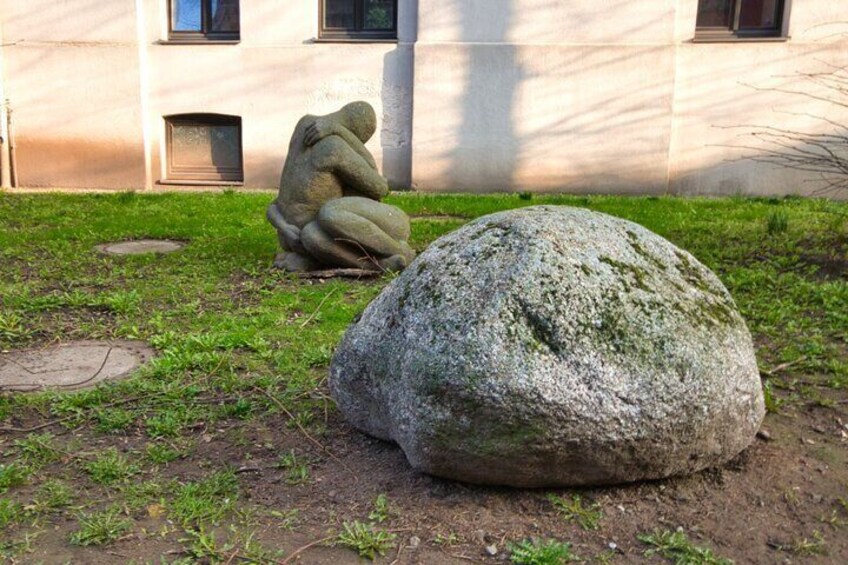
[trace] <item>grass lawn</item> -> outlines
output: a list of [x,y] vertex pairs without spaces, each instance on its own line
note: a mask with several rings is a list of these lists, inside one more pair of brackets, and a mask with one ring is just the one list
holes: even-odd
[[[663,482],[604,489],[522,491],[455,484],[413,473],[397,447],[364,437],[344,423],[326,392],[327,366],[347,325],[390,280],[303,280],[270,270],[277,241],[263,214],[271,195],[226,192],[218,194],[0,195],[0,351],[27,349],[75,339],[136,339],[151,343],[158,355],[130,379],[78,393],[0,394],[0,557],[21,562],[188,563],[284,562],[295,557],[306,563],[358,562],[358,555],[387,562],[460,563],[511,560],[516,563],[563,563],[576,556],[590,562],[638,562],[721,563],[727,561],[848,560],[848,393],[848,204],[798,199],[698,199],[554,196],[546,197],[393,194],[388,200],[413,216],[412,246],[418,250],[474,217],[504,209],[544,203],[586,207],[636,221],[691,252],[721,277],[750,325],[765,379],[770,441],[760,441],[726,468]],[[109,256],[94,250],[99,243],[140,238],[167,238],[187,241],[187,248],[171,255]]]

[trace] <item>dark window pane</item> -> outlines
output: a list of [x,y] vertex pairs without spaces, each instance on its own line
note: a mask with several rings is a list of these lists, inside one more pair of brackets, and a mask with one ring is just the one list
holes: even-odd
[[211,13],[212,17],[210,30],[214,32],[239,32],[239,0],[211,0]]
[[700,28],[719,27],[730,28],[732,20],[732,14],[733,0],[700,0],[699,2],[696,26]]
[[172,0],[172,7],[173,11],[172,18],[172,27],[173,31],[202,31],[201,0]]
[[389,30],[394,29],[394,12],[395,0],[365,0],[365,6],[364,29],[369,30]]
[[354,30],[356,26],[355,21],[354,0],[325,0],[325,8],[324,15],[325,19],[324,26],[329,29],[336,28]]
[[175,124],[173,128],[173,144],[172,153],[174,157],[173,166],[181,168],[206,168],[239,169],[241,162],[238,126],[218,125],[211,126],[197,125],[183,125]]
[[741,0],[741,8],[739,25],[740,29],[774,29],[778,27],[779,23],[779,16],[778,12],[779,4],[778,0]]

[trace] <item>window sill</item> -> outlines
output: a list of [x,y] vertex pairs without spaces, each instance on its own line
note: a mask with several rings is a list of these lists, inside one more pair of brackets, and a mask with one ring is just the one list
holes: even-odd
[[336,37],[321,37],[319,38],[314,38],[308,42],[310,43],[321,44],[346,43],[351,43],[358,44],[367,43],[390,44],[398,44],[398,38],[372,38]]
[[784,43],[790,41],[791,37],[785,36],[754,36],[750,37],[727,35],[719,36],[696,36],[690,41],[693,43]]
[[179,180],[163,179],[156,182],[157,185],[178,186],[223,186],[244,187],[244,181],[215,181]]
[[235,45],[240,43],[240,39],[170,39],[168,40],[160,40],[155,43],[158,45]]

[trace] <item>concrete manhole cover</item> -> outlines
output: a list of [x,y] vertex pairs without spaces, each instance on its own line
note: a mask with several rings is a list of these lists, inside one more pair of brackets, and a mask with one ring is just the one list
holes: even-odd
[[118,341],[112,342],[78,341],[36,350],[8,352],[0,354],[0,391],[13,391],[30,392],[48,389],[67,391],[92,387],[100,382],[117,379],[128,376],[134,369],[152,357],[153,351],[146,343],[138,341]]
[[163,254],[175,252],[186,246],[184,242],[169,240],[154,240],[147,239],[141,240],[119,242],[104,244],[97,247],[101,252],[117,255],[133,255],[155,253]]

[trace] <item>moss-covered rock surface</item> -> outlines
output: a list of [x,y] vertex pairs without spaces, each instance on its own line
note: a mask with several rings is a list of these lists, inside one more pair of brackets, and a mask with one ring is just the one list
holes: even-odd
[[412,465],[428,473],[471,482],[523,486],[544,486],[618,483],[690,473],[731,459],[751,443],[764,416],[763,396],[750,334],[730,295],[715,275],[689,254],[637,224],[592,211],[567,207],[539,206],[485,216],[436,241],[366,309],[361,319],[350,327],[332,362],[330,388],[341,410],[354,425],[372,435],[399,443]]

